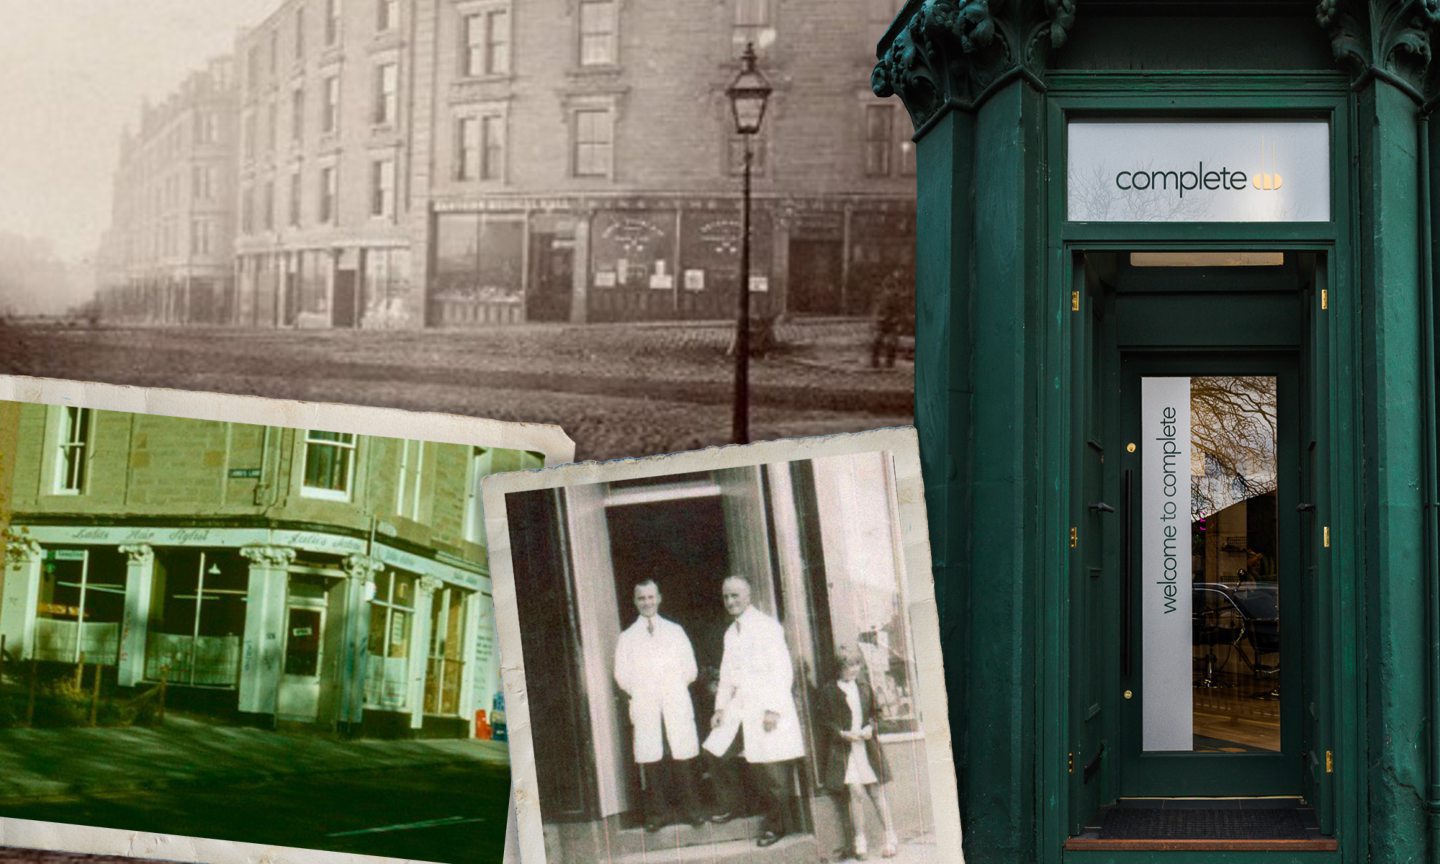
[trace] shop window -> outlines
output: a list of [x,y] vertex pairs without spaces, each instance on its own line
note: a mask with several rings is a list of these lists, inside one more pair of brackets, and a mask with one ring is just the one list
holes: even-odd
[[397,27],[399,23],[400,9],[399,0],[377,0],[377,31],[382,33],[387,32]]
[[396,123],[398,107],[398,64],[392,62],[378,65],[375,72],[375,90],[372,121],[376,125],[390,125]]
[[334,500],[349,500],[353,478],[354,458],[357,445],[356,436],[351,433],[340,433],[311,430],[306,432],[303,469],[302,496]]
[[378,320],[404,314],[405,302],[409,295],[410,285],[411,254],[409,249],[373,249],[366,251],[364,262],[364,295],[366,299],[365,316],[367,320]]
[[475,214],[445,214],[437,218],[436,265],[436,290],[434,298],[439,304],[453,304],[467,309],[479,304],[519,304],[523,301],[522,276],[524,269],[524,223],[512,217],[494,217]]
[[572,175],[576,177],[610,177],[613,167],[613,114],[608,108],[582,108],[574,111],[572,121]]
[[431,617],[431,634],[425,682],[424,710],[427,714],[455,716],[460,713],[460,697],[466,666],[465,641],[464,637],[466,624],[465,615],[469,593],[455,587],[448,587],[436,592],[432,600]]
[[893,105],[866,105],[865,110],[865,141],[864,145],[865,175],[872,177],[883,177],[890,176],[892,169],[891,160],[893,132]]
[[[914,699],[915,672],[911,636],[903,610],[907,608],[891,468],[887,454],[875,453],[821,458],[807,463],[793,463],[797,503],[801,505],[802,529],[817,537],[820,523],[830,520],[857,528],[835,534],[844,545],[845,574],[825,574],[825,566],[813,567],[811,584],[819,608],[814,611],[816,633],[821,637],[820,666],[822,680],[834,680],[833,649],[846,645],[856,647],[863,659],[862,675],[873,690],[880,719],[879,731],[882,736],[919,732],[919,714]],[[812,557],[819,562],[825,556],[817,550]]]
[[736,57],[740,56],[748,44],[753,44],[757,53],[762,53],[773,43],[775,34],[773,22],[772,0],[734,0],[734,16],[732,32],[732,45]]
[[67,663],[81,662],[114,665],[118,659],[120,623],[123,617],[126,574],[125,560],[114,548],[102,549],[59,548],[46,550],[38,593],[33,655],[37,660]]
[[145,676],[149,681],[164,678],[172,684],[215,687],[236,687],[245,622],[249,567],[231,552],[184,549],[156,549],[152,591],[152,604],[147,630]]
[[483,499],[481,493],[481,480],[491,472],[492,453],[485,448],[475,447],[471,455],[470,466],[470,481],[467,488],[464,530],[464,538],[469,542],[485,545],[485,533]]
[[617,62],[618,48],[618,5],[616,0],[581,0],[579,12],[579,60],[581,66],[600,66],[613,65]]
[[470,77],[502,75],[510,72],[510,25],[508,8],[496,7],[473,12],[464,16],[464,41],[461,67],[464,75]]
[[370,619],[368,653],[365,676],[364,697],[366,707],[397,711],[406,709],[408,701],[408,664],[415,603],[416,581],[414,575],[385,571],[376,577],[374,595],[370,602]]
[[425,465],[425,445],[423,441],[401,440],[400,445],[398,474],[396,488],[396,514],[414,521],[420,521],[422,482]]
[[371,216],[386,218],[393,216],[395,211],[395,184],[396,164],[393,158],[377,159],[372,162],[371,189]]
[[342,19],[343,11],[342,0],[326,0],[325,43],[327,47],[334,46],[339,43],[342,33]]
[[329,312],[328,275],[330,258],[327,252],[310,251],[299,253],[299,311],[328,318]]

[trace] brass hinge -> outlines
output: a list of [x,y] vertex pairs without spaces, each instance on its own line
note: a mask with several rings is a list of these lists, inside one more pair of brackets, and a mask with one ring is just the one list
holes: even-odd
[[1073,774],[1074,768],[1074,756],[1073,752],[1067,753],[1067,773]]
[[1328,310],[1328,289],[1322,289],[1320,293],[1321,309],[1324,310]]
[[1071,311],[1076,312],[1080,311],[1080,292],[1078,291],[1072,291],[1072,296]]
[[1078,527],[1070,527],[1070,548],[1076,548],[1078,545]]
[[1333,751],[1327,750],[1325,754],[1325,768],[1327,774],[1334,774],[1334,764]]
[[1322,535],[1323,545],[1324,548],[1330,548],[1331,543],[1330,538],[1330,529],[1328,525],[1323,527]]

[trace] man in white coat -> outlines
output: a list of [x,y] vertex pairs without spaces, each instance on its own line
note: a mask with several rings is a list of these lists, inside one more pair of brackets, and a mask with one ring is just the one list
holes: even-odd
[[654,831],[671,821],[667,787],[678,786],[687,819],[696,826],[704,822],[696,785],[695,760],[700,750],[689,685],[697,678],[697,665],[690,640],[681,626],[658,615],[661,597],[657,583],[651,578],[636,584],[633,597],[638,614],[636,621],[620,635],[614,661],[614,678],[628,697],[629,713],[634,731],[634,760],[641,766],[646,830]]
[[793,763],[805,755],[803,738],[792,692],[793,666],[781,623],[751,605],[751,586],[744,577],[732,576],[723,582],[722,595],[726,610],[733,620],[724,635],[724,647],[711,730],[703,746],[710,756],[711,774],[720,811],[711,818],[718,823],[730,820],[740,808],[741,782],[739,756],[756,769],[765,797],[763,831],[756,845],[769,846],[788,833],[793,789]]

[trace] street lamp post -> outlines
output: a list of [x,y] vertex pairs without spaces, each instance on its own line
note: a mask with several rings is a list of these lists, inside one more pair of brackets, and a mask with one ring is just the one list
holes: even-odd
[[744,444],[749,442],[749,390],[748,386],[750,343],[750,249],[751,182],[753,157],[751,138],[759,132],[772,87],[756,67],[757,56],[752,43],[748,43],[742,58],[742,69],[726,92],[730,100],[737,132],[743,138],[744,146],[740,271],[738,291],[739,299],[735,352],[736,360],[734,406],[732,433],[734,443]]

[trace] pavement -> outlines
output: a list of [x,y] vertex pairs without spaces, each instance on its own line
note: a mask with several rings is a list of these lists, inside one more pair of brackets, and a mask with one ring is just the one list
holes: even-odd
[[428,766],[497,766],[508,770],[508,750],[503,743],[472,740],[344,740],[213,724],[172,712],[162,727],[119,727],[56,729],[2,729],[0,737],[0,808],[29,802],[187,786],[207,786],[265,782],[296,775],[312,776],[411,769]]

